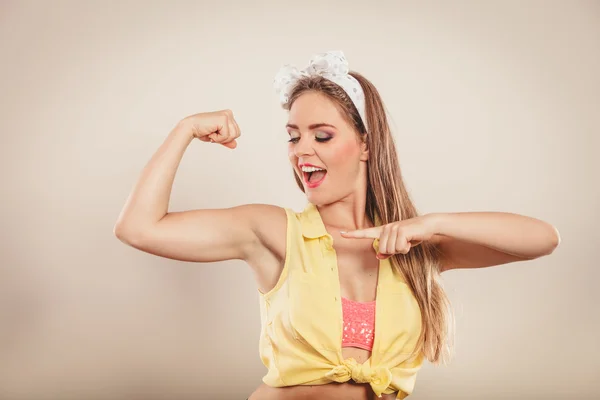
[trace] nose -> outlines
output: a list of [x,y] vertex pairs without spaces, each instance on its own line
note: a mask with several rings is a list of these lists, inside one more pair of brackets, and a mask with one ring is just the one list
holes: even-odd
[[299,158],[303,156],[309,156],[314,155],[314,150],[312,144],[313,142],[309,139],[311,138],[303,137],[299,139],[299,141],[295,144],[294,148],[294,152],[297,158]]

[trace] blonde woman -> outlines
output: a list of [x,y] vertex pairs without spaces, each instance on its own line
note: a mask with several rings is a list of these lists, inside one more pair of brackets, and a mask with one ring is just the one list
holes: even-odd
[[121,241],[142,251],[173,259],[203,263],[234,259],[244,260],[254,271],[259,292],[262,326],[259,345],[261,359],[267,369],[262,383],[251,395],[250,400],[349,399],[403,399],[414,390],[416,375],[424,360],[435,363],[447,360],[450,350],[449,329],[452,320],[447,298],[439,282],[440,273],[455,268],[479,268],[538,258],[552,253],[561,240],[556,229],[548,223],[526,216],[497,212],[434,213],[418,215],[404,185],[396,151],[380,95],[371,82],[358,73],[349,71],[347,60],[340,51],[315,55],[304,70],[284,65],[274,80],[283,107],[288,110],[289,158],[297,184],[307,197],[307,206],[301,211],[257,203],[228,208],[168,212],[168,205],[175,174],[185,150],[194,139],[234,148],[241,133],[232,111],[206,112],[182,118],[144,169],[115,226],[115,234]]

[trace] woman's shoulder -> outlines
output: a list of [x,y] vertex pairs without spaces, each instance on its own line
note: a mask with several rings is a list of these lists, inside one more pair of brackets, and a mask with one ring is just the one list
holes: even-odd
[[286,224],[288,219],[293,218],[297,218],[301,213],[290,207],[286,207],[277,205],[261,203],[254,203],[250,204],[246,204],[238,207],[244,209],[244,212],[251,216],[251,219],[260,225],[269,224]]
[[271,204],[259,203],[253,203],[240,206],[237,208],[243,208],[245,213],[250,216],[251,220],[258,224],[269,223],[267,222],[281,223],[286,221],[289,208]]
[[253,230],[256,234],[261,243],[271,251],[279,255],[285,253],[286,243],[286,234],[288,222],[288,216],[292,213],[291,209],[277,205],[269,204],[256,203],[243,206],[251,216],[250,218]]
[[250,204],[243,206],[246,212],[251,213],[252,228],[260,244],[256,246],[256,250],[248,261],[250,265],[254,266],[259,272],[257,279],[261,290],[266,291],[270,286],[275,284],[282,270],[286,257],[288,233],[290,222],[296,218],[294,211],[290,208],[269,204]]
[[296,229],[300,229],[302,219],[307,210],[297,211],[293,208],[270,204],[258,203],[253,203],[239,206],[243,208],[248,220],[251,221],[252,228],[263,242],[276,242],[280,243],[282,238],[285,241],[288,231]]

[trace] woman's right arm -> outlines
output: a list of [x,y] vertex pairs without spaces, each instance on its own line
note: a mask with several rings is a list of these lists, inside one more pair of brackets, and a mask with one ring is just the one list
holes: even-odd
[[185,118],[177,124],[143,170],[115,224],[114,233],[122,242],[147,253],[178,260],[200,262],[211,262],[232,259],[247,260],[255,256],[258,249],[270,247],[268,232],[265,232],[265,222],[272,218],[279,221],[285,216],[285,211],[278,207],[269,205],[253,204],[223,209],[206,209],[177,212],[168,212],[169,201],[176,172],[185,151],[194,138],[207,142],[212,141],[230,148],[236,148],[235,139],[241,135],[231,110],[217,112],[196,114]]

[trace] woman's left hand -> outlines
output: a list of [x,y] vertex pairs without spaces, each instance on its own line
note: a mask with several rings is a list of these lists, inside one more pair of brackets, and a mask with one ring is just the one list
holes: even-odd
[[390,257],[395,254],[407,254],[411,248],[420,244],[421,242],[429,240],[436,234],[435,223],[435,219],[433,215],[426,215],[371,228],[357,230],[346,232],[341,230],[342,237],[360,239],[364,238],[379,239],[379,251],[377,255],[377,259],[385,259]]

